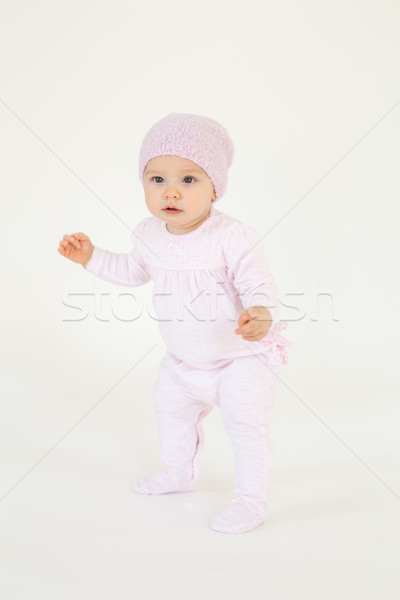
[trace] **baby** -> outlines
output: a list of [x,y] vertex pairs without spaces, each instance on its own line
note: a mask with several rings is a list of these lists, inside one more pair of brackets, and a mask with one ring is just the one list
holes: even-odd
[[154,390],[154,402],[160,439],[161,458],[165,466],[161,471],[136,483],[133,490],[140,494],[161,494],[192,491],[198,475],[198,458],[203,445],[202,420],[216,406],[220,407],[222,422],[233,447],[236,477],[235,498],[212,520],[211,529],[225,533],[241,533],[254,529],[265,520],[273,454],[268,428],[280,366],[287,363],[287,349],[292,343],[279,333],[287,324],[278,322],[278,293],[258,236],[251,227],[215,208],[215,204],[224,194],[234,150],[230,135],[219,123],[210,118],[192,114],[172,113],[156,123],[145,135],[139,155],[139,175],[144,187],[146,205],[152,215],[139,223],[132,232],[133,249],[127,254],[114,253],[93,245],[88,236],[82,233],[62,236],[58,252],[99,277],[115,284],[136,287],[153,280],[153,303],[160,331],[168,349],[160,363]]

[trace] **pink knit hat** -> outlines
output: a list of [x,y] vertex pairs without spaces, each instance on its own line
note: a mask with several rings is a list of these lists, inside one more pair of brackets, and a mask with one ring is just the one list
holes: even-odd
[[145,168],[149,160],[158,156],[173,155],[188,159],[200,166],[207,174],[213,182],[217,199],[221,198],[226,190],[228,174],[228,169],[233,161],[234,149],[232,141],[226,129],[213,119],[199,115],[182,113],[171,113],[151,127],[145,136],[142,143],[139,160],[139,175],[142,183]]

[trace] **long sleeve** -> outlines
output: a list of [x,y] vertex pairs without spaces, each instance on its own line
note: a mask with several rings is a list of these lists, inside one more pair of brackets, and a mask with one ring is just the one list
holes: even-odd
[[[120,253],[115,253],[95,246],[92,256],[84,269],[105,280],[115,284],[132,287],[143,285],[149,281],[151,277],[143,261],[136,245],[131,250],[128,254]],[[134,233],[130,239],[135,240]]]
[[278,318],[279,308],[278,290],[270,270],[268,261],[265,255],[263,245],[257,233],[251,227],[242,223],[234,230],[229,239],[226,252],[228,268],[228,275],[238,292],[245,309],[255,305],[267,307],[274,321]]

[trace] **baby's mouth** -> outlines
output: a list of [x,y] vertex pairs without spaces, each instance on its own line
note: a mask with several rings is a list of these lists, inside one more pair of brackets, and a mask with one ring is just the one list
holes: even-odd
[[163,211],[169,214],[177,214],[183,211],[175,207],[167,207],[163,209]]

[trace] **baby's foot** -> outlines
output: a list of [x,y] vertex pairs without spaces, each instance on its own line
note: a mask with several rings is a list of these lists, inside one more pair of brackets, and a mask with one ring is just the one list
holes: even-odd
[[265,521],[265,507],[261,504],[256,506],[246,501],[239,497],[234,499],[231,504],[214,518],[211,524],[211,529],[224,533],[243,533],[253,529]]
[[167,465],[165,469],[148,478],[141,480],[133,487],[133,491],[140,494],[146,494],[157,495],[175,492],[188,492],[193,490],[193,483],[190,479],[187,470],[179,471]]

